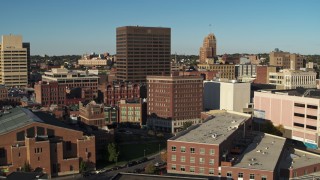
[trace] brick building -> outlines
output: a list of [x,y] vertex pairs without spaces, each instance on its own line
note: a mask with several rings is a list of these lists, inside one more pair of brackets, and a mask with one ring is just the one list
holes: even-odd
[[235,65],[233,64],[199,64],[198,66],[200,70],[205,70],[212,71],[216,72],[216,77],[219,78],[225,78],[231,80],[235,79]]
[[132,123],[140,125],[142,125],[143,121],[142,123],[142,100],[138,99],[136,100],[130,100],[132,101],[124,100],[120,100],[119,106],[119,118],[118,122],[121,123]]
[[94,101],[92,101],[85,105],[83,103],[79,102],[79,114],[81,122],[86,123],[84,124],[95,126],[101,128],[105,126],[105,120],[104,105],[102,104],[98,104]]
[[118,27],[116,30],[116,52],[117,56],[116,65],[117,63],[116,79],[121,81],[142,82],[146,82],[146,75],[160,75],[164,74],[169,75],[170,73],[170,66],[171,44],[171,28],[153,27],[127,26],[122,27]]
[[167,172],[174,174],[184,174],[202,176],[220,179],[227,179],[250,180],[259,179],[263,180],[284,179],[288,179],[311,173],[320,171],[320,156],[309,152],[298,150],[286,145],[286,139],[281,137],[259,132],[248,131],[250,115],[228,111],[213,111],[205,114],[206,119],[204,123],[190,127],[185,131],[179,133],[167,141]]
[[140,98],[140,85],[137,83],[125,82],[121,82],[117,81],[119,82],[108,83],[104,89],[102,89],[103,97],[103,101],[105,105],[110,106],[116,106],[121,99],[126,99],[130,100],[138,98]]
[[5,172],[7,175],[15,171],[20,171],[23,167],[25,163],[30,164],[32,170],[41,168],[43,172],[48,174],[49,177],[79,173],[79,167],[81,162],[87,163],[87,167],[95,169],[96,158],[95,157],[95,138],[92,136],[87,136],[81,131],[72,128],[54,118],[54,117],[42,112],[32,112],[23,108],[15,108],[10,110],[10,114],[3,114],[0,118],[0,171]]
[[209,34],[209,35],[205,37],[203,41],[203,45],[200,49],[199,57],[200,63],[204,63],[208,60],[206,59],[213,59],[216,55],[217,54],[216,39],[215,35],[212,33]]
[[65,105],[66,103],[66,85],[62,85],[57,82],[50,82],[40,81],[34,85],[35,95],[35,101],[43,106],[45,106],[47,107],[53,104],[58,105]]
[[298,54],[292,54],[288,52],[279,51],[277,48],[275,51],[270,52],[269,56],[270,60],[269,65],[272,66],[276,66],[281,67],[284,69],[289,69],[298,70],[301,68],[303,68],[303,56]]
[[256,68],[256,80],[255,78],[254,83],[259,84],[268,84],[269,82],[269,73],[273,72],[277,72],[277,68],[272,66],[266,66],[258,65]]
[[0,85],[0,100],[4,100],[8,99],[8,89],[4,86],[6,85]]
[[147,76],[148,100],[148,118],[147,123],[150,127],[164,131],[175,132],[182,126],[184,122],[190,121],[194,123],[199,123],[200,119],[200,115],[203,107],[202,101],[203,91],[203,81],[201,76],[178,76],[173,75],[169,76]]

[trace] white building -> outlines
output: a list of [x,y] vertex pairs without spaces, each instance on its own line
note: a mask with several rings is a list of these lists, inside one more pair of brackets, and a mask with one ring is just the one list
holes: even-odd
[[243,112],[243,108],[247,108],[250,102],[250,83],[241,83],[234,80],[230,81],[224,81],[226,82],[218,81],[204,81],[204,94],[203,98],[204,106],[204,110],[207,110],[222,109],[240,112]]
[[309,69],[293,70],[289,69],[285,69],[279,72],[273,72],[269,73],[269,84],[273,84],[277,86],[277,89],[296,89],[297,87],[310,88],[315,88],[317,87],[316,82],[316,72],[313,71],[315,70]]

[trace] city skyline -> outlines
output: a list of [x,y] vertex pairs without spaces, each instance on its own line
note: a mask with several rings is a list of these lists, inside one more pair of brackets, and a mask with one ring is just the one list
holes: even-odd
[[143,26],[168,27],[172,29],[171,53],[198,55],[204,37],[213,32],[217,40],[217,54],[232,53],[268,53],[276,48],[293,53],[308,54],[320,54],[320,37],[318,32],[320,28],[317,17],[320,17],[320,12],[316,10],[320,5],[319,1],[312,0],[306,1],[255,1],[251,0],[238,2],[234,1],[201,1],[201,3],[194,1],[149,1],[145,0],[133,1],[128,0],[119,2],[115,1],[56,1],[42,2],[37,0],[29,2],[18,0],[2,2],[2,10],[0,14],[3,18],[0,35],[14,34],[23,35],[23,42],[31,42],[31,55],[63,55],[80,54],[95,52],[99,53],[108,52],[115,55],[116,49],[116,27],[135,25]]

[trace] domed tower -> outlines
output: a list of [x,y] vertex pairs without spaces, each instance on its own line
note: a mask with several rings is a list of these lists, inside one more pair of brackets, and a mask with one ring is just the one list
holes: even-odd
[[203,45],[204,46],[200,47],[200,63],[202,64],[206,62],[206,59],[210,58],[214,58],[215,55],[216,57],[216,38],[214,34],[212,33],[209,34],[209,35],[204,38]]

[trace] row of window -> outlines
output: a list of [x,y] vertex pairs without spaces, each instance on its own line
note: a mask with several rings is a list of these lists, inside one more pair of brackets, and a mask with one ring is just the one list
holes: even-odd
[[[196,148],[192,147],[190,147],[190,149],[189,149],[191,154],[195,154],[196,152]],[[199,154],[200,154],[204,155],[205,153],[205,148],[199,148]],[[186,152],[186,148],[185,146],[181,146],[180,148],[180,152],[186,153],[184,152]],[[176,152],[177,151],[177,147],[176,146],[172,146],[171,148],[172,152]],[[215,149],[210,149],[209,152],[210,155],[214,155],[215,153]]]
[[[317,127],[316,126],[306,125],[307,130],[308,129],[317,130]],[[299,127],[300,127],[304,128],[304,124],[294,122],[294,126]]]
[[[205,164],[205,158],[201,157],[199,159],[199,164]],[[181,156],[180,158],[180,162],[186,162],[186,158],[185,156]],[[190,157],[190,163],[196,163],[195,157]],[[214,165],[214,161],[215,163],[214,159],[209,159],[209,165]],[[171,158],[172,161],[176,161],[176,155],[172,155]]]
[[[317,116],[311,115],[306,115],[306,116],[308,119],[312,119],[317,120]],[[298,113],[294,113],[294,116],[299,117],[305,118],[303,117],[305,117],[305,114]]]
[[[318,109],[318,106],[316,105],[311,105],[307,104],[307,108],[314,109]],[[305,104],[299,103],[294,103],[294,106],[298,107],[302,107],[305,108]]]

